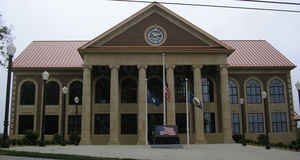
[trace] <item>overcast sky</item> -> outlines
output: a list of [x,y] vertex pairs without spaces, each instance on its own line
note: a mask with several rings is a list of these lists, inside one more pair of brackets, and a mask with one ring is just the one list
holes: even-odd
[[[15,42],[17,49],[16,57],[31,41],[38,40],[89,40],[99,35],[147,5],[142,3],[115,2],[103,0],[7,0],[1,0],[0,5],[0,12],[7,24],[12,24],[14,27],[14,32],[16,37]],[[165,6],[204,30],[217,38],[221,40],[266,40],[298,66],[300,61],[300,57],[299,53],[300,49],[300,13],[275,12],[248,10],[213,8],[185,6],[171,5],[163,5]],[[259,3],[243,2],[231,0],[176,0],[165,0],[165,2],[178,2],[242,6],[251,7],[274,8],[296,10],[300,10],[300,6],[265,4]],[[2,132],[4,115],[6,81],[7,73],[5,69],[1,67],[0,72],[0,132]],[[300,72],[299,68],[295,68],[292,72],[292,82],[294,98],[294,106],[297,112],[299,111],[298,95],[294,86],[295,82],[300,79]],[[290,2],[300,2],[296,0],[287,0]]]

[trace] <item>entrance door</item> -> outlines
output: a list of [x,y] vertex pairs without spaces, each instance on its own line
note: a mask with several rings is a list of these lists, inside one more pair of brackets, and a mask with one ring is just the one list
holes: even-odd
[[153,144],[153,138],[152,138],[154,134],[155,128],[155,126],[159,125],[163,125],[163,114],[159,113],[150,113],[152,114],[148,114],[148,140],[149,144]]

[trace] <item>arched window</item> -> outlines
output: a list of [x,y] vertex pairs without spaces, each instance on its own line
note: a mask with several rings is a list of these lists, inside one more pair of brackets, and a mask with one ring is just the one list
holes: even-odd
[[35,101],[35,85],[34,83],[30,81],[27,81],[23,83],[21,87],[20,98],[20,104],[23,105],[34,105]]
[[95,90],[95,103],[102,104],[108,104],[110,100],[110,83],[109,79],[105,78],[100,78],[102,79],[97,80]]
[[58,83],[54,81],[51,81],[46,83],[46,91],[45,104],[48,105],[58,105],[59,103],[60,92],[59,85]]
[[151,93],[153,97],[159,99],[160,102],[163,102],[163,84],[161,80],[157,78],[150,78],[148,81],[148,85],[147,83],[148,89]]
[[256,80],[251,79],[253,80],[248,80],[247,83],[247,100],[248,104],[260,104],[261,102],[261,90],[259,82]]
[[213,83],[207,78],[202,78],[202,91],[203,99],[204,103],[209,103],[214,102],[214,94]]
[[179,76],[175,78],[175,102],[178,103],[184,103],[185,101],[186,90],[185,85],[185,79],[186,78],[182,77]]
[[81,105],[82,103],[82,82],[78,81],[75,81],[71,83],[69,90],[69,104],[71,105],[75,105],[74,98],[77,96],[79,99],[79,103],[77,104]]
[[270,84],[269,88],[270,92],[270,99],[271,103],[283,103],[285,102],[284,93],[283,83],[279,80],[277,79],[275,79],[271,81]]
[[121,83],[121,103],[137,103],[137,85],[136,80],[130,79],[132,78],[128,78],[124,80]]
[[235,82],[231,80],[229,80],[229,89],[230,103],[233,104],[238,104],[238,90],[237,86]]

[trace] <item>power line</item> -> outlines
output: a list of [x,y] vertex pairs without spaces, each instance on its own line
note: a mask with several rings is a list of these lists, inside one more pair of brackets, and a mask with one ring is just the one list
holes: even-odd
[[300,3],[286,2],[274,1],[270,1],[256,0],[236,0],[239,1],[253,2],[266,3],[280,4],[289,5],[300,5]]
[[[250,10],[255,10],[268,11],[281,12],[285,12],[300,13],[300,10],[287,10],[279,9],[265,8],[247,7],[234,6],[220,5],[211,5],[201,4],[183,3],[173,3],[169,2],[155,1],[155,2],[163,4],[177,5],[194,6],[208,7],[219,8],[239,9]],[[109,0],[111,1],[128,2],[146,3],[153,3],[153,2],[141,0]]]

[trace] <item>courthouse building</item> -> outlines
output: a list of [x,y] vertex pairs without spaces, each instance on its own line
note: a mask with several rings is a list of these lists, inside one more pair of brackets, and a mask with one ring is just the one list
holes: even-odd
[[[163,123],[163,105],[157,106],[148,103],[148,119],[149,133],[145,132],[146,81],[151,95],[162,101],[163,97],[163,75],[162,58],[165,53],[166,73],[166,81],[168,85],[170,99],[166,103],[166,119],[168,125],[177,125],[181,144],[186,142],[185,78],[188,78],[188,89],[204,104],[202,109],[191,104],[189,109],[191,143],[231,143],[233,134],[241,134],[243,130],[241,106],[245,108],[245,130],[247,139],[255,139],[258,135],[266,132],[266,123],[265,114],[269,114],[270,137],[272,142],[289,141],[295,137],[295,123],[292,118],[294,112],[293,105],[291,79],[290,72],[296,66],[266,41],[262,40],[219,40],[158,3],[153,3],[97,37],[88,41],[34,41],[13,61],[13,83],[10,122],[10,138],[19,138],[23,136],[25,130],[31,129],[40,133],[41,129],[43,103],[46,104],[45,129],[46,139],[51,139],[53,135],[57,133],[61,134],[65,123],[65,136],[76,130],[81,134],[81,144],[145,144],[145,135],[149,134],[149,142],[152,142],[152,131],[154,126]],[[65,85],[70,90],[66,95],[66,111],[65,122],[62,117],[63,95],[62,89]],[[51,76],[45,85],[41,75],[43,71],[48,71]],[[267,112],[265,112],[262,91],[267,91]],[[74,97],[79,97],[78,106],[74,101]],[[240,98],[244,99],[244,104],[240,103]],[[43,100],[44,87],[46,95]]]

